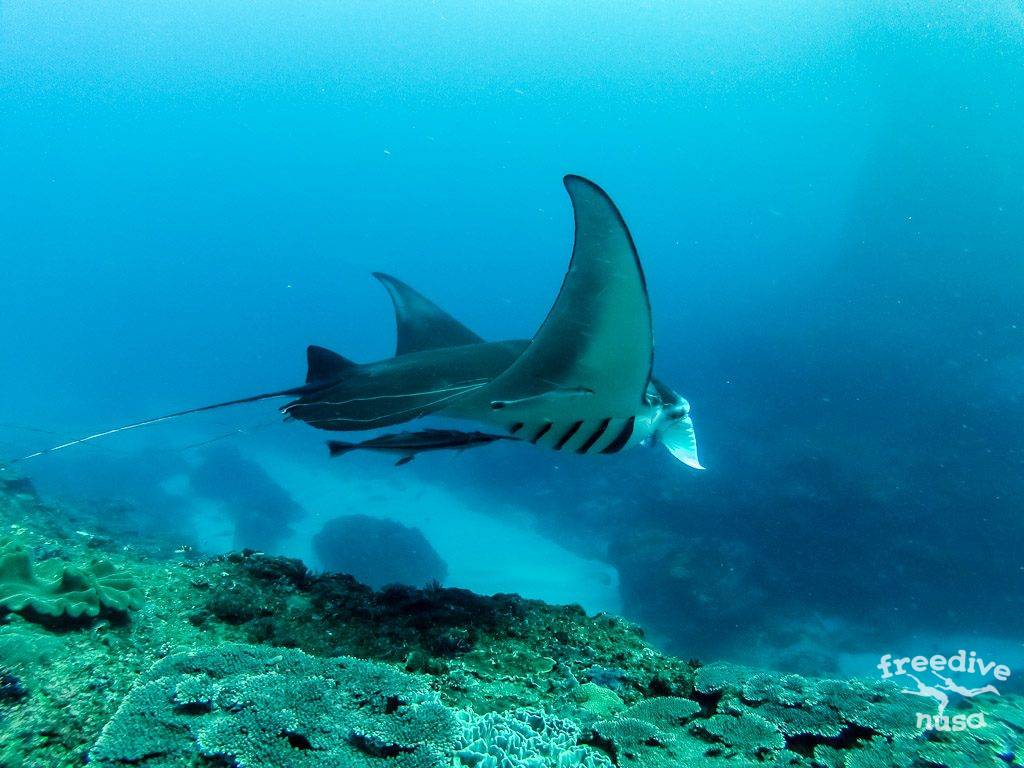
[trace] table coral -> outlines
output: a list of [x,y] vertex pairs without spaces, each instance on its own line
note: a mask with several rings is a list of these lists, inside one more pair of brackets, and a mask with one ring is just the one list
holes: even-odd
[[131,691],[90,752],[90,760],[98,765],[180,766],[198,757],[241,768],[284,766],[291,768],[330,766],[344,767],[441,768],[454,746],[458,727],[452,710],[442,704],[421,679],[386,665],[352,658],[320,659],[295,650],[229,643],[177,654],[158,661]]

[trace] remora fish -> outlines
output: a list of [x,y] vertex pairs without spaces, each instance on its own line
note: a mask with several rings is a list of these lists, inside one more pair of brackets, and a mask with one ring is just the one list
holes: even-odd
[[653,352],[652,321],[645,279],[632,237],[615,204],[601,188],[580,176],[570,175],[563,179],[575,213],[575,238],[572,257],[558,297],[533,340],[487,342],[409,286],[387,275],[376,273],[393,300],[398,326],[396,356],[361,365],[320,346],[307,347],[307,383],[296,387],[185,410],[95,434],[22,457],[19,461],[112,434],[202,411],[277,397],[297,397],[280,411],[315,428],[338,431],[368,430],[402,423],[431,414],[473,421],[504,429],[522,440],[558,451],[580,454],[612,454],[636,445],[662,444],[682,463],[701,470],[688,402],[652,375]]
[[497,441],[518,439],[510,436],[485,433],[477,431],[469,432],[438,429],[427,429],[421,431],[387,434],[359,442],[328,441],[330,456],[335,457],[357,450],[365,450],[401,454],[395,466],[400,466],[411,462],[419,453],[443,450],[460,450],[487,445]]

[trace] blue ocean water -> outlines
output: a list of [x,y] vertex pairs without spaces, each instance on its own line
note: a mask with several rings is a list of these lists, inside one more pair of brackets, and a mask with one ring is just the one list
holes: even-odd
[[209,440],[221,437],[286,497],[289,532],[267,547],[310,558],[310,536],[333,514],[378,514],[421,529],[449,564],[448,583],[486,591],[511,591],[625,613],[673,651],[827,672],[889,649],[954,652],[963,642],[1006,658],[1021,658],[1023,582],[1021,498],[1024,487],[1024,267],[1021,262],[1024,15],[1016,2],[701,3],[573,4],[561,0],[523,4],[429,3],[4,4],[0,10],[0,314],[0,455],[14,456],[124,422],[302,382],[306,344],[322,344],[361,362],[387,357],[395,341],[390,303],[369,272],[383,270],[406,280],[486,338],[529,338],[558,291],[571,248],[571,213],[560,178],[576,172],[598,181],[620,205],[641,253],[653,306],[657,373],[691,400],[706,473],[694,473],[653,450],[579,461],[504,445],[456,457],[422,457],[404,469],[374,455],[328,462],[321,433],[281,420],[268,402],[164,425],[42,458],[23,469],[49,495],[129,498],[152,513],[149,526],[213,549],[231,547],[236,524],[224,505],[253,499],[254,475],[225,473],[223,490],[203,493],[193,481]]

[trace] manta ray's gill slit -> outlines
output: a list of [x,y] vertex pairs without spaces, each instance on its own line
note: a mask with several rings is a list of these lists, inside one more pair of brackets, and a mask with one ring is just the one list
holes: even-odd
[[[347,423],[370,424],[433,406],[452,399],[464,393],[486,385],[487,381],[483,383],[462,387],[452,394],[420,405],[379,415],[371,418],[361,419],[346,417],[335,417],[324,419],[313,419],[306,421],[311,425],[330,424],[343,422]],[[295,405],[341,405],[362,400],[384,399],[390,397],[413,396],[411,395],[396,395],[394,396],[383,396],[375,398],[358,398],[340,403],[323,402]],[[433,391],[416,394],[432,394]],[[450,391],[447,388],[436,392]]]
[[599,452],[603,454],[613,454],[618,452],[623,449],[628,442],[634,431],[636,416],[631,416],[616,437],[605,447]]
[[538,429],[530,441],[531,443],[535,444],[545,435],[552,429],[553,423],[549,421],[547,422]]
[[509,429],[510,434],[515,434],[524,427],[524,422],[515,422]]
[[572,424],[569,428],[559,439],[554,446],[554,450],[561,450],[572,438],[579,430],[582,426],[584,422],[581,419]]
[[596,443],[603,435],[607,429],[611,421],[611,418],[604,418],[595,431],[575,452],[579,454],[586,454]]

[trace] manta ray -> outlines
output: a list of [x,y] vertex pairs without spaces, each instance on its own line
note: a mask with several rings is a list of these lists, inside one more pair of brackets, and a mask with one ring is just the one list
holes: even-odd
[[663,444],[678,461],[701,470],[688,401],[653,376],[652,318],[645,278],[632,237],[615,203],[598,185],[578,175],[563,178],[574,211],[575,233],[572,255],[561,289],[544,322],[532,339],[487,341],[407,284],[385,273],[373,273],[388,291],[394,306],[398,341],[394,356],[362,365],[321,346],[308,346],[306,382],[300,386],[194,408],[108,430],[23,457],[30,458],[118,432],[204,411],[272,398],[293,397],[280,411],[287,417],[319,429],[345,432],[381,429],[428,416],[465,420],[502,430],[521,441],[555,451],[576,454],[614,454],[639,444]]

